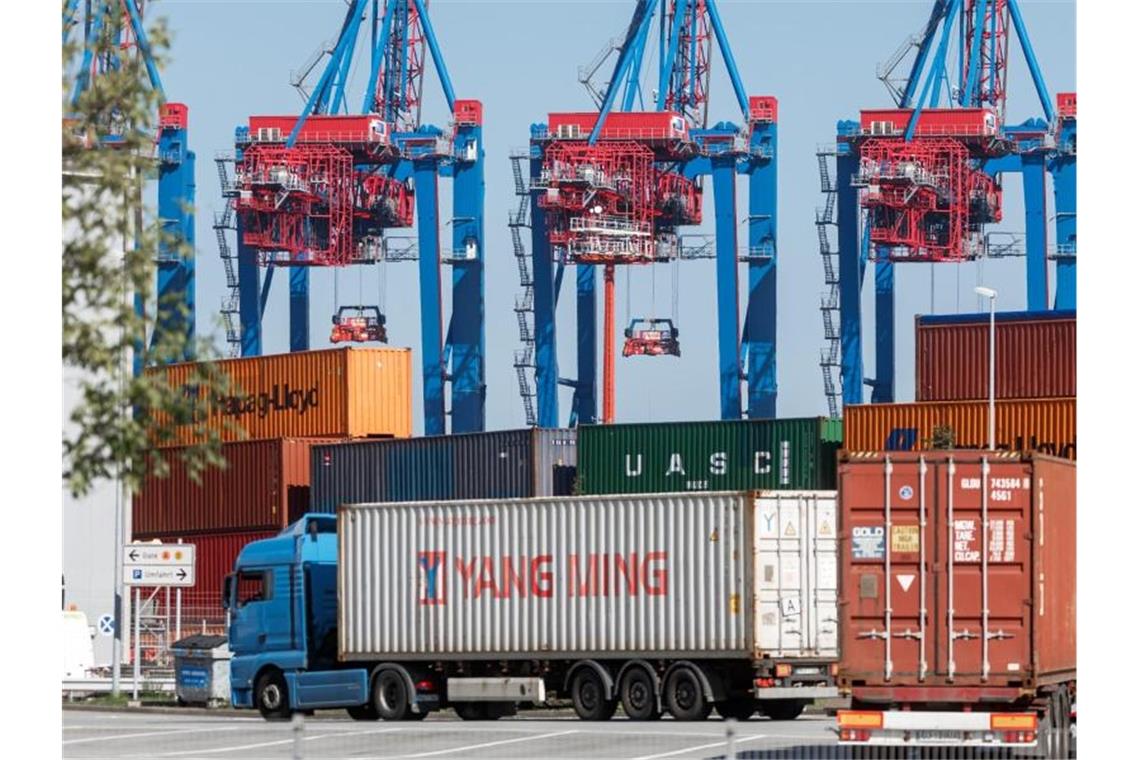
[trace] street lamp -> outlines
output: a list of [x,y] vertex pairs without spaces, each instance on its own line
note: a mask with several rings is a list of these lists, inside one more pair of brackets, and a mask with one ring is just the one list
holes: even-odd
[[995,308],[997,293],[994,289],[979,286],[974,289],[976,294],[989,299],[990,309],[989,334],[989,377],[988,438],[989,447],[991,451],[995,450],[995,345],[996,341],[995,334]]

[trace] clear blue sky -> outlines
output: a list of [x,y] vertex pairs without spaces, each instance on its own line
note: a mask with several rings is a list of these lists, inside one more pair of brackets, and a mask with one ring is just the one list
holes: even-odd
[[[781,417],[823,414],[826,408],[817,360],[823,337],[818,304],[824,285],[813,220],[813,209],[820,204],[815,145],[832,140],[837,119],[854,118],[860,108],[890,106],[889,94],[875,77],[876,66],[925,23],[932,0],[718,0],[747,92],[776,95],[780,101],[779,152],[778,410]],[[590,61],[610,37],[621,36],[635,3],[630,0],[433,0],[430,11],[458,97],[481,98],[485,108],[487,259],[487,422],[493,430],[521,426],[524,420],[511,359],[519,343],[512,304],[519,287],[506,221],[514,199],[508,157],[509,148],[526,145],[528,125],[552,110],[588,109],[592,103],[576,79],[577,67]],[[174,34],[173,59],[163,76],[168,97],[190,105],[190,142],[197,155],[198,326],[203,333],[217,330],[217,308],[226,291],[210,220],[222,206],[212,157],[232,146],[232,131],[251,113],[297,112],[302,104],[288,78],[324,40],[335,38],[344,14],[344,0],[162,0],[148,12],[166,15]],[[679,314],[683,359],[624,359],[618,363],[618,421],[717,417],[714,280],[711,261],[682,263]],[[999,309],[1025,308],[1023,261],[990,262],[983,274],[975,264],[942,265],[935,274],[933,305],[930,265],[910,265],[897,269],[897,392],[899,400],[913,399],[913,315],[977,310],[972,289],[979,279],[1000,291]],[[1070,0],[1020,0],[1050,92],[1075,90],[1075,4]],[[388,266],[385,303],[391,345],[414,347],[418,367],[418,299],[414,264]],[[1011,44],[1009,122],[1042,115],[1015,39]],[[287,351],[287,280],[277,277],[265,320],[264,345],[267,352]],[[333,302],[333,272],[313,272],[313,347],[326,346]],[[377,271],[340,273],[340,303],[376,302],[382,290]],[[741,120],[722,66],[714,57],[712,120]],[[573,374],[573,302],[565,297],[560,314],[562,375]],[[994,229],[1023,230],[1020,178],[1005,181],[1005,223]],[[630,299],[634,315],[650,313],[653,288],[648,270],[634,272]],[[430,69],[426,86],[425,122],[446,123],[440,89]],[[656,267],[656,313],[670,312],[670,267]],[[624,276],[618,274],[618,323],[627,318]],[[868,375],[873,373],[871,332],[866,333]],[[737,202],[743,224],[747,195],[742,183]],[[569,391],[563,391],[561,420],[569,413]],[[440,198],[446,215],[450,205],[446,187]],[[417,377],[416,422],[422,427]],[[711,192],[707,193],[706,219],[711,217]],[[356,74],[355,92],[363,88],[362,74]]]

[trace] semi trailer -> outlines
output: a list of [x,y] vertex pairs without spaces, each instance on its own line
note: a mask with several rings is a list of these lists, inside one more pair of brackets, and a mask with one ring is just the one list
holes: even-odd
[[240,553],[222,594],[230,616],[232,706],[258,709],[266,719],[285,719],[295,711],[343,708],[355,719],[417,720],[449,706],[465,719],[494,719],[557,698],[568,699],[582,720],[607,720],[620,704],[629,719],[652,720],[667,712],[679,720],[702,720],[715,708],[722,716],[746,719],[758,710],[775,719],[795,719],[812,700],[837,696],[836,492],[770,491],[601,496],[340,505],[336,515],[310,513],[275,537],[250,543]]
[[879,753],[889,746],[1019,747],[1049,758],[1069,756],[1076,690],[1076,462],[1035,454],[952,450],[919,452],[841,453],[838,472],[841,525],[839,603],[841,625],[839,691],[852,699],[851,709],[836,713],[840,743]]

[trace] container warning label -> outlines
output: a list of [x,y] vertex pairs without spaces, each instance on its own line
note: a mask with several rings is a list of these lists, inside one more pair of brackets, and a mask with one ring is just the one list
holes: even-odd
[[885,526],[863,526],[852,528],[852,559],[885,559]]
[[[987,562],[1013,562],[1017,561],[1016,550],[1016,537],[1013,519],[991,519],[989,523],[987,555]],[[979,521],[972,519],[954,520],[954,542],[953,553],[955,562],[981,563],[981,538]]]
[[892,527],[891,532],[891,549],[892,553],[918,553],[920,540],[919,531],[919,526],[915,525],[897,525]]

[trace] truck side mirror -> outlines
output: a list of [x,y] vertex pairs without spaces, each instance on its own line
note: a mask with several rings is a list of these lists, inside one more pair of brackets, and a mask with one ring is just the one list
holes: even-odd
[[233,588],[234,574],[229,574],[225,576],[223,582],[222,597],[221,601],[223,610],[229,610],[231,607],[231,597]]

